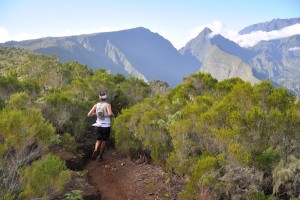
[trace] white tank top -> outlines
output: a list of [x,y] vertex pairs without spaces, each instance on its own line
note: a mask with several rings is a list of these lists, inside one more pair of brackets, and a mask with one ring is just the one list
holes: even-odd
[[106,109],[107,109],[107,107],[108,103],[104,102],[105,103],[97,103],[96,106],[96,113],[98,113],[98,109],[102,106],[104,106],[104,119],[100,119],[98,116],[95,124],[93,124],[93,126],[102,127],[110,127],[111,123],[111,121]]

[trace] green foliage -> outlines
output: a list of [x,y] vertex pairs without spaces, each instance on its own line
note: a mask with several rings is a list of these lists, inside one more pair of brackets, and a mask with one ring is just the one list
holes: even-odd
[[32,107],[32,103],[29,95],[28,95],[24,92],[20,92],[22,93],[15,93],[11,95],[9,100],[6,104],[6,107],[9,109],[16,109],[25,110]]
[[41,92],[41,88],[37,81],[31,80],[30,79],[22,81],[24,91],[32,96],[36,96],[40,93],[38,92]]
[[236,160],[240,162],[244,165],[245,165],[249,164],[250,160],[250,155],[243,146],[238,145],[240,144],[235,143],[234,144],[230,144],[228,147],[229,154]]
[[179,101],[183,103],[183,104],[187,102],[186,101],[191,99],[196,96],[196,89],[192,84],[187,82],[188,83],[183,83],[177,86],[172,90],[167,95],[170,100],[174,102]]
[[213,78],[210,74],[200,73],[192,74],[184,79],[184,82],[178,85],[174,88],[167,94],[167,98],[171,100],[172,102],[177,101],[183,102],[182,106],[183,105],[188,101],[193,99],[198,96],[210,91],[214,89],[215,85],[217,82],[217,80]]
[[268,96],[266,101],[267,101],[268,106],[269,106],[272,108],[276,108],[283,112],[291,107],[294,103],[296,98],[295,94],[293,94],[286,89],[284,88],[278,88],[273,91],[271,95]]
[[188,82],[192,84],[195,88],[197,92],[198,95],[202,94],[207,91],[213,89],[218,82],[218,81],[209,74],[208,73],[204,73],[198,72],[199,73],[191,74],[189,77],[185,78],[184,77],[184,82]]
[[[110,98],[114,95],[111,93],[113,90],[115,85],[113,76],[109,74],[103,70],[96,70],[92,76],[87,77],[87,82],[89,86],[93,91],[94,95],[98,96],[99,94],[104,92],[105,93],[107,94],[109,98]],[[106,99],[109,100],[111,100],[110,99]]]
[[244,83],[239,83],[233,86],[232,90],[227,96],[228,99],[226,99],[228,103],[229,102],[235,105],[236,109],[238,109],[241,114],[243,114],[248,110],[254,105],[253,98],[253,89],[250,83],[248,82]]
[[[60,143],[59,134],[61,134],[62,145],[67,149],[75,151],[75,144],[78,140],[82,141],[86,131],[94,119],[89,119],[85,116],[92,106],[98,99],[98,93],[105,92],[108,96],[108,100],[114,107],[119,109],[131,106],[149,96],[151,90],[149,85],[143,81],[131,77],[127,78],[120,74],[113,75],[108,73],[101,69],[93,71],[89,70],[86,65],[82,65],[76,62],[59,62],[57,55],[50,56],[44,56],[22,49],[6,47],[0,47],[0,97],[0,179],[1,197],[5,196],[5,199],[13,198],[20,193],[23,195],[32,195],[36,192],[40,195],[41,191],[34,191],[27,186],[26,191],[22,191],[25,187],[21,188],[20,177],[24,177],[25,170],[21,172],[20,167],[26,168],[29,164],[43,156],[46,153],[49,146]],[[136,138],[131,146],[132,152],[136,154],[136,150],[142,149],[142,143]],[[41,179],[47,178],[42,175]],[[39,198],[47,198],[43,196]]]
[[7,200],[12,200],[16,199],[16,198],[15,194],[13,194],[9,191],[1,189],[0,190],[0,199]]
[[300,117],[298,112],[294,109],[290,109],[284,112],[282,112],[276,108],[277,109],[272,109],[270,112],[270,118],[272,134],[271,139],[272,144],[276,147],[279,151],[280,156],[284,158],[284,160],[287,160],[288,155],[295,153],[299,151],[299,136],[297,139],[297,133],[299,133],[300,129]]
[[62,74],[62,78],[64,79],[64,83],[67,84],[71,83],[71,81],[76,79],[79,78],[84,78],[88,77],[91,73],[87,66],[88,65],[81,65],[80,63],[76,62],[66,62],[64,63],[58,63],[60,64],[58,73]]
[[182,199],[199,199],[200,197],[202,187],[203,188],[213,187],[213,185],[217,184],[218,181],[213,177],[215,177],[214,173],[220,169],[221,165],[220,164],[224,162],[225,159],[223,154],[221,154],[217,156],[203,155],[201,156],[193,167],[192,172],[191,179],[186,186],[183,192],[180,193],[179,198]]
[[300,194],[299,195],[300,174],[300,159],[297,158],[293,155],[289,155],[286,161],[282,159],[274,169],[273,172],[273,182],[274,180],[273,194],[278,194],[279,192],[279,188],[282,187],[282,191],[288,195],[291,199],[294,198],[298,198]]
[[84,200],[83,197],[82,193],[84,193],[80,190],[74,190],[66,194],[64,198],[62,199],[65,200]]
[[268,113],[265,111],[261,109],[263,108],[256,106],[254,106],[247,111],[246,111],[244,119],[245,130],[246,134],[243,134],[243,137],[245,137],[245,141],[250,145],[254,143],[256,144],[255,147],[257,148],[253,148],[253,151],[258,151],[255,149],[263,149],[267,148],[269,144],[271,131],[270,128],[268,117]]
[[253,93],[254,99],[254,101],[264,109],[264,110],[269,111],[268,107],[269,107],[267,100],[272,93],[274,92],[274,88],[271,82],[263,81],[261,83],[254,86],[253,89],[254,95]]
[[[136,157],[138,155],[138,151],[143,148],[142,147],[141,141],[140,141],[136,138],[137,128],[137,124],[140,119],[140,117],[131,110],[123,110],[122,115],[118,116],[115,120],[113,126],[114,131],[115,135],[116,145],[121,152],[128,155],[132,157]],[[140,109],[137,106],[136,110]]]
[[[56,55],[50,56],[52,57],[40,55],[30,51],[13,48],[5,48],[1,47],[2,57],[2,61],[4,64],[4,68],[1,70],[4,75],[10,74],[13,70],[17,77],[24,80],[24,89],[29,91],[37,93],[40,89],[45,91],[61,87],[69,83],[76,78],[81,77],[85,78],[91,74],[87,67],[76,62],[59,63]],[[14,84],[17,82],[10,79],[10,84]]]
[[21,181],[23,186],[23,190],[21,194],[21,198],[31,199],[36,198],[49,199],[60,192],[61,192],[64,186],[69,180],[70,175],[66,168],[65,163],[57,157],[53,155],[49,154],[46,157],[32,163],[32,165],[24,168],[24,172],[21,177]]
[[114,77],[114,82],[117,84],[119,84],[126,81],[125,75],[124,77],[122,74],[118,73],[116,73]]
[[266,170],[270,169],[277,163],[278,163],[280,156],[279,158],[278,152],[271,147],[269,147],[265,150],[261,150],[263,151],[257,153],[257,155],[254,155],[255,164],[258,168],[262,170]]
[[22,91],[22,84],[17,78],[17,77],[16,73],[11,72],[6,75],[8,76],[1,76],[0,74],[0,90],[1,98],[5,99],[9,99],[10,95],[16,92]]
[[59,141],[58,137],[55,133],[54,127],[43,119],[40,110],[23,110],[11,109],[13,110],[3,109],[0,113],[0,180],[1,178],[0,187],[7,191],[6,193],[16,194],[20,191],[19,172],[20,167],[27,165],[42,155],[49,145],[57,144]]
[[52,94],[51,94],[46,97],[46,107],[44,107],[43,112],[44,117],[50,121],[57,129],[58,132],[64,132],[66,125],[70,120],[71,116],[74,111],[73,110],[73,105],[74,105],[71,98],[65,93],[60,92],[56,92]]
[[177,170],[182,173],[188,170],[190,166],[190,161],[191,161],[189,157],[192,155],[197,155],[199,150],[201,147],[201,143],[197,143],[199,142],[199,138],[193,138],[194,134],[192,132],[191,134],[193,127],[194,129],[194,124],[190,121],[186,119],[183,119],[178,121],[171,126],[169,130],[172,140],[172,144],[174,149],[173,156],[170,156],[168,160],[169,165],[173,168]]
[[60,138],[61,142],[60,144],[68,151],[75,153],[76,153],[76,142],[74,136],[73,137],[70,133],[64,132],[66,133],[62,134]]
[[170,143],[170,138],[167,132],[165,127],[159,126],[162,124],[161,123],[156,125],[155,122],[156,119],[159,118],[160,114],[157,109],[154,109],[150,111],[146,111],[141,118],[138,127],[137,134],[137,138],[141,141],[142,141],[144,147],[146,148],[150,148],[151,150],[151,156],[154,161],[158,163],[165,163],[165,159],[170,151],[171,149]]
[[149,96],[151,90],[149,85],[147,84],[143,81],[139,79],[132,77],[128,77],[125,82],[121,82],[118,86],[119,89],[121,94],[125,97],[127,102],[126,102],[125,106],[128,107],[136,104],[140,102],[145,98]]
[[5,106],[5,102],[1,97],[0,99],[0,110],[2,110]]
[[244,83],[244,81],[242,79],[238,78],[233,78],[229,79],[226,79],[220,82],[216,83],[216,89],[225,94],[226,94],[231,91],[234,86],[235,85]]
[[[117,147],[123,149],[134,141],[138,141],[135,151],[141,148],[150,148],[152,158],[157,161],[159,156],[158,163],[173,172],[188,176],[188,181],[185,190],[182,194],[182,198],[201,198],[197,194],[201,196],[203,187],[208,189],[212,197],[217,198],[225,196],[229,193],[236,196],[249,194],[248,198],[267,198],[258,185],[261,175],[264,171],[268,172],[274,168],[280,159],[284,158],[293,153],[299,152],[299,138],[296,134],[300,132],[299,125],[299,104],[295,104],[295,98],[285,89],[274,89],[271,83],[264,81],[254,86],[237,78],[222,81],[218,83],[207,74],[197,73],[186,78],[184,82],[174,88],[164,97],[154,98],[153,101],[145,100],[127,110],[119,116],[113,129],[119,131],[116,137],[119,141]],[[198,160],[206,156],[205,151],[214,159],[218,155],[223,155],[223,161],[208,170],[195,170],[200,162],[203,167],[208,166]],[[163,151],[167,152],[167,154],[160,153]],[[205,171],[205,176],[200,172]],[[120,140],[121,136],[127,136]],[[252,178],[247,178],[247,174]],[[236,178],[240,181],[235,182]]]
[[16,150],[19,149],[25,149],[26,145],[30,144],[36,140],[40,142],[45,145],[52,145],[59,142],[58,137],[55,133],[55,130],[52,125],[45,121],[41,114],[40,110],[14,110],[16,109],[10,110],[5,110],[5,109],[0,112],[0,130],[1,135],[4,139],[5,142],[1,145],[0,151],[0,155],[4,154],[8,150],[12,148]]
[[[111,75],[102,69],[91,71],[87,67],[76,62],[60,63],[56,56],[43,56],[21,49],[0,47],[1,72],[0,81],[0,160],[1,180],[17,180],[13,182],[0,181],[1,195],[11,198],[21,192],[19,177],[25,175],[18,169],[43,155],[48,146],[59,142],[57,132],[61,134],[62,145],[66,148],[72,150],[76,141],[83,139],[85,132],[95,118],[87,119],[86,114],[96,102],[100,92],[105,92],[113,108],[121,114],[113,120],[112,128],[117,148],[125,154],[135,157],[145,149],[149,149],[154,162],[171,171],[186,176],[187,183],[181,198],[201,198],[207,191],[212,199],[245,197],[249,199],[262,198],[276,198],[277,193],[268,197],[261,191],[264,186],[259,177],[272,171],[274,180],[274,190],[287,184],[286,190],[291,197],[296,197],[297,173],[290,169],[297,169],[295,162],[291,162],[290,156],[299,154],[300,104],[288,90],[274,87],[270,82],[263,81],[253,86],[249,83],[237,78],[229,79],[219,82],[208,74],[199,72],[186,77],[182,83],[171,89],[162,81],[154,81],[148,84],[141,80],[131,77],[127,78],[120,74]],[[19,160],[17,164],[12,161]]]
[[247,199],[252,200],[266,200],[266,197],[264,193],[262,192],[249,192],[247,195]]

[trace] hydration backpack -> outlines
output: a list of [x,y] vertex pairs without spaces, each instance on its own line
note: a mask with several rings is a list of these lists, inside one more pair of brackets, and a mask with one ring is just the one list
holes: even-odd
[[106,103],[103,104],[99,103],[98,102],[96,110],[96,114],[98,118],[98,119],[103,120],[105,119],[106,116],[107,118],[106,114],[106,110],[105,112],[106,107]]

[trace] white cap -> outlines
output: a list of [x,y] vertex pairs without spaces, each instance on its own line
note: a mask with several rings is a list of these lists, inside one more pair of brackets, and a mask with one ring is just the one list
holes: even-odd
[[106,94],[102,95],[99,95],[99,98],[102,99],[106,99],[107,98]]

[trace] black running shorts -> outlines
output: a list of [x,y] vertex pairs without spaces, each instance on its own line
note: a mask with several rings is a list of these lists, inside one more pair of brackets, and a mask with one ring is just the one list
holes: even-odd
[[95,127],[96,133],[96,139],[98,140],[107,141],[110,135],[110,131],[111,127]]

